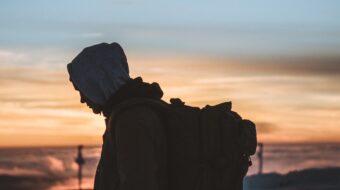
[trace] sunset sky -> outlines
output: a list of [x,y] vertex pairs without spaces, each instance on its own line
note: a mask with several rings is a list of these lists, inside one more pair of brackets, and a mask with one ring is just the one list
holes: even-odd
[[101,144],[101,136],[104,131],[103,117],[92,113],[86,106],[80,104],[78,94],[68,80],[66,65],[85,47],[102,42],[119,42],[127,54],[132,77],[141,76],[148,82],[158,81],[165,93],[164,99],[168,101],[172,97],[179,97],[188,104],[202,107],[207,104],[215,104],[225,101],[232,101],[234,110],[257,123],[259,141],[267,143],[309,143],[340,142],[340,1],[332,0],[267,0],[245,1],[213,0],[209,1],[191,0],[186,1],[132,0],[60,0],[56,1],[36,0],[29,1],[19,0],[0,1],[0,146],[45,146],[52,145]]

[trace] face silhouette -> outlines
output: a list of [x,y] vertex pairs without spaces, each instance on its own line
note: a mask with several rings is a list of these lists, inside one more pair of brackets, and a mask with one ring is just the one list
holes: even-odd
[[93,112],[96,113],[96,114],[101,112],[100,105],[97,104],[93,102],[84,95],[74,84],[71,79],[70,80],[72,83],[75,90],[79,92],[80,98],[80,102],[82,103],[86,103],[87,106],[92,109]]

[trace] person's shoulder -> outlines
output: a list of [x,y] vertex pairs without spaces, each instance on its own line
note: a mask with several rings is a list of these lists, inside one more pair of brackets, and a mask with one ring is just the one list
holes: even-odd
[[128,108],[122,111],[119,115],[124,116],[132,117],[137,118],[151,117],[155,117],[158,116],[158,111],[154,108],[152,106],[148,105],[138,104],[140,105],[135,105]]
[[123,124],[125,123],[146,124],[158,123],[161,119],[161,115],[158,110],[151,106],[147,104],[135,104],[137,105],[129,106],[124,108],[120,108],[120,110],[116,110],[111,116],[116,122],[115,123]]
[[158,114],[168,107],[167,105],[164,101],[151,99],[143,98],[133,98],[116,105],[115,106],[111,114],[111,118],[113,116],[129,115],[130,116],[138,116],[140,117],[149,115],[150,116],[160,115]]

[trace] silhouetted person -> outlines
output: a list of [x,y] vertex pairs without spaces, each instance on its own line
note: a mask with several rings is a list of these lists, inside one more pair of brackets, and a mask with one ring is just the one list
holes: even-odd
[[100,113],[104,115],[106,119],[106,129],[103,139],[103,144],[101,158],[99,162],[95,179],[95,190],[108,189],[131,190],[135,189],[144,190],[159,190],[161,185],[159,179],[162,172],[160,168],[165,168],[158,161],[163,155],[165,149],[158,151],[156,150],[165,145],[163,136],[164,134],[161,120],[158,114],[154,110],[147,106],[142,105],[122,112],[116,118],[111,118],[111,113],[118,104],[133,98],[144,98],[158,100],[162,97],[163,93],[158,84],[154,83],[152,84],[144,83],[141,78],[131,79],[129,73],[128,63],[124,51],[118,43],[107,44],[103,43],[86,48],[68,65],[68,71],[72,82],[76,90],[80,91],[81,103],[85,103],[92,109],[94,113]]
[[226,102],[213,106],[207,106],[201,109],[197,107],[187,106],[179,99],[172,99],[170,104],[161,100],[163,92],[157,83],[147,84],[139,77],[132,80],[129,75],[129,69],[126,56],[120,45],[116,43],[109,44],[101,43],[84,49],[68,66],[70,78],[76,90],[80,92],[81,102],[87,104],[96,113],[105,115],[106,128],[103,138],[103,143],[101,157],[96,173],[94,189],[99,190],[216,190],[224,189],[241,190],[243,179],[247,172],[250,164],[250,156],[255,153],[257,144],[255,124],[250,121],[242,119],[237,113],[232,111],[231,102]]
[[82,155],[82,150],[83,146],[81,145],[79,145],[78,148],[78,153],[77,157],[75,161],[78,165],[78,183],[79,189],[82,189],[82,167],[85,163],[85,161]]

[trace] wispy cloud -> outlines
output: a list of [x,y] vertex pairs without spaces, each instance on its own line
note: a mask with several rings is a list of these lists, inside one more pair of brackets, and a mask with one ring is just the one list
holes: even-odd
[[104,34],[100,32],[93,32],[91,33],[84,33],[79,35],[79,37],[84,38],[95,38],[102,37]]
[[[179,97],[189,104],[201,106],[207,104],[216,104],[223,101],[233,101],[234,109],[240,112],[244,117],[253,119],[259,126],[259,140],[274,142],[279,141],[285,142],[294,141],[316,141],[322,139],[322,141],[338,141],[332,137],[327,140],[328,133],[339,134],[337,127],[340,124],[336,116],[340,114],[339,110],[340,88],[338,84],[340,75],[338,62],[339,58],[329,57],[325,58],[319,57],[313,58],[284,58],[280,59],[276,58],[258,60],[254,59],[238,59],[222,60],[210,58],[197,59],[193,58],[175,60],[167,57],[164,62],[156,59],[138,59],[138,62],[146,63],[140,72],[150,80],[159,81],[164,88],[166,100],[172,97]],[[149,70],[146,68],[154,68]]]
[[[335,133],[340,135],[338,118],[340,106],[338,102],[340,98],[338,57],[330,57],[284,59],[235,59],[215,58],[200,56],[192,57],[188,56],[170,57],[165,56],[155,57],[133,54],[129,60],[132,77],[141,76],[148,82],[156,81],[160,83],[165,93],[166,100],[172,97],[180,97],[188,104],[197,106],[212,105],[224,101],[233,101],[234,110],[238,111],[246,118],[252,119],[258,126],[259,140],[267,142],[310,141],[337,141]],[[58,143],[58,139],[73,135],[74,141],[68,139],[67,143],[78,142],[83,140],[85,136],[98,136],[97,140],[90,142],[100,142],[100,137],[104,127],[103,118],[93,114],[86,106],[79,104],[79,95],[73,88],[68,79],[66,68],[67,60],[58,63],[53,61],[67,59],[67,55],[63,56],[55,54],[53,59],[47,59],[51,52],[38,60],[45,60],[46,68],[40,64],[30,66],[22,63],[36,60],[34,53],[23,55],[17,52],[5,52],[0,58],[6,62],[6,66],[0,67],[0,100],[2,104],[0,111],[0,131],[4,140],[15,134],[19,136],[28,135],[32,138],[27,138],[32,144],[37,143],[33,137],[55,135],[50,142],[45,137],[41,142],[53,144]],[[49,67],[51,62],[57,63],[58,67]],[[21,141],[14,144],[26,143]],[[20,59],[21,55],[26,59]]]

